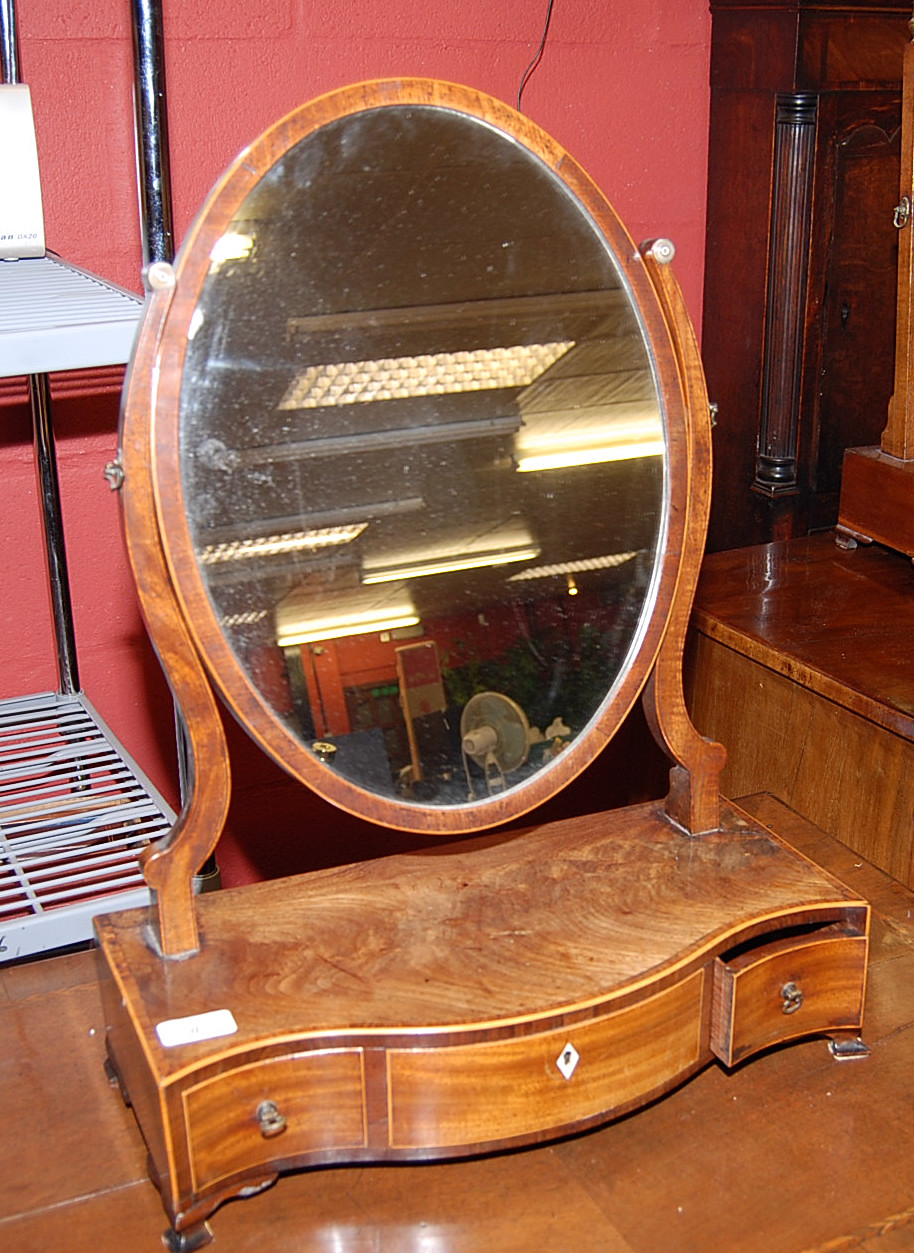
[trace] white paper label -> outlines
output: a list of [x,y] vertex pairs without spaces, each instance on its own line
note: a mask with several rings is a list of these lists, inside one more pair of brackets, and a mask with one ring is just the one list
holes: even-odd
[[168,1048],[227,1036],[237,1032],[237,1024],[231,1012],[227,1008],[164,1021],[156,1025],[156,1034],[161,1044]]
[[0,258],[7,259],[44,256],[45,251],[44,224],[36,141],[29,88],[23,84],[1,84],[0,89]]

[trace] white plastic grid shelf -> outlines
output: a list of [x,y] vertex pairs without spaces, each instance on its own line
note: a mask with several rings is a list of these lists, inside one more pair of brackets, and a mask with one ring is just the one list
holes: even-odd
[[90,939],[95,914],[149,903],[149,898],[137,857],[146,844],[168,832],[176,816],[100,719],[82,693],[73,696],[45,693],[0,702],[0,962],[6,962]]
[[144,303],[139,296],[54,256],[0,262],[0,378],[124,364],[129,358]]

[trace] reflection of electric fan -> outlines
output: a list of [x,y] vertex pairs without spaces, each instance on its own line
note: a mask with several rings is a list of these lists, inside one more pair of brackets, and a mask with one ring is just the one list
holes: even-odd
[[471,697],[462,712],[460,726],[462,750],[470,800],[476,797],[469,769],[468,758],[483,770],[489,795],[506,786],[505,775],[523,765],[528,756],[530,730],[527,718],[520,706],[510,698],[497,692],[483,692]]

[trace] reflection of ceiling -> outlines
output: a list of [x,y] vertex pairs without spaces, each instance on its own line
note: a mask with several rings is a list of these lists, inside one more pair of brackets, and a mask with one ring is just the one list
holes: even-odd
[[661,422],[655,404],[618,405],[608,421],[603,410],[589,410],[576,415],[563,411],[536,416],[524,421],[515,441],[515,455],[518,472],[532,472],[663,455],[665,446]]
[[364,585],[509,564],[536,559],[540,552],[525,522],[516,518],[492,525],[480,525],[476,519],[464,521],[456,517],[445,533],[434,540],[425,537],[398,550],[387,548],[383,554],[383,565],[378,557],[366,556],[362,563],[361,580]]
[[375,356],[394,356],[405,332],[418,352],[433,352],[441,342],[491,348],[512,343],[538,343],[550,338],[559,312],[573,339],[592,325],[594,315],[604,318],[614,308],[625,318],[629,307],[626,294],[616,286],[564,291],[557,296],[550,276],[550,288],[542,294],[528,294],[505,297],[483,291],[473,299],[463,298],[459,303],[407,305],[400,302],[394,307],[288,317],[285,325],[288,336],[295,339],[297,348],[314,361],[326,359],[327,343],[338,344],[340,334],[369,337],[375,346]]
[[[255,596],[285,607],[276,620],[281,639],[314,637],[314,631],[338,632],[332,623],[397,622],[442,611],[455,588],[447,574],[473,571],[481,602],[494,591],[483,570],[503,568],[502,584],[524,563],[558,564],[650,549],[656,520],[653,509],[641,520],[637,496],[655,497],[656,471],[633,470],[592,484],[586,466],[626,457],[655,462],[664,445],[653,379],[636,326],[618,290],[496,301],[497,318],[489,306],[435,307],[427,320],[418,309],[295,320],[288,363],[243,379],[245,409],[256,410],[256,421],[238,423],[233,446],[210,430],[199,461],[209,469],[212,526],[198,530],[203,560],[223,614],[245,614]],[[388,362],[410,360],[419,376],[430,325],[449,353],[466,352],[475,332],[488,345],[542,332],[546,347],[535,344],[513,386],[456,388],[452,380],[427,380],[414,395],[348,399],[321,376],[324,365],[301,366],[301,349],[339,365],[348,351],[365,382],[373,362],[379,393]],[[354,587],[421,579],[409,605],[372,605],[364,611],[340,602],[340,580]],[[580,467],[571,480],[534,486],[521,471],[555,464]],[[230,365],[214,376],[230,408],[240,400]],[[395,359],[383,357],[392,342],[418,349]],[[295,588],[312,578],[318,592],[296,597]],[[328,388],[321,404],[306,380]],[[493,350],[488,346],[468,359],[474,364]]]
[[408,448],[428,444],[445,444],[463,440],[474,440],[517,432],[520,422],[515,410],[501,416],[486,416],[479,418],[466,418],[458,422],[437,422],[424,429],[416,426],[391,427],[361,432],[342,432],[321,438],[299,439],[293,438],[281,443],[254,446],[238,453],[238,465],[247,466],[290,462],[294,463],[351,454],[361,454],[372,450],[385,451],[395,448]]
[[610,315],[600,323],[598,336],[573,347],[555,366],[524,389],[517,399],[522,422],[516,437],[514,450],[519,471],[532,471],[657,455],[664,451],[664,437],[653,377],[643,354],[632,350],[641,346],[619,338],[618,315]]
[[399,584],[378,588],[343,588],[337,589],[300,587],[284,598],[276,608],[276,638],[281,647],[285,647],[338,637],[399,629],[414,625],[419,621],[413,602],[405,585]]
[[[331,126],[292,150],[251,192],[215,253],[188,345],[182,406],[186,496],[197,546],[223,557],[206,566],[206,580],[221,616],[257,613],[266,605],[282,636],[326,620],[407,611],[425,620],[447,612],[483,612],[494,600],[540,591],[547,580],[507,583],[524,569],[655,549],[662,504],[661,420],[645,338],[603,239],[554,175],[496,133],[447,114],[422,121],[381,111],[338,133]],[[527,458],[573,452],[577,467],[543,474],[518,474]],[[638,456],[617,465],[603,462],[608,450]]]
[[545,578],[551,578],[600,570],[616,568],[643,554],[643,550],[605,554],[601,556],[584,558],[548,565],[530,566],[509,576],[508,582],[519,582]]
[[530,344],[323,364],[305,367],[293,380],[279,404],[280,409],[313,409],[379,401],[402,400],[423,396],[437,396],[523,387],[531,383],[573,345],[567,341],[558,343]]
[[292,552],[303,551],[309,552],[350,543],[364,531],[368,523],[362,522],[348,525],[273,533],[258,537],[238,538],[209,544],[200,551],[198,557],[201,565],[213,565],[229,561],[248,560],[258,557],[270,557]]

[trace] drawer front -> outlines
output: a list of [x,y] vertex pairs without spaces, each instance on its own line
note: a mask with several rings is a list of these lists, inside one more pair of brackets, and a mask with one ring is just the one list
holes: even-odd
[[183,1096],[193,1188],[197,1191],[231,1175],[314,1150],[363,1146],[365,1140],[364,1082],[362,1050],[333,1050],[265,1060],[243,1066],[186,1089]]
[[866,971],[867,937],[843,934],[822,938],[784,939],[740,957],[735,963],[715,962],[711,1046],[716,1055],[730,1066],[762,1048],[800,1036],[834,1030],[859,1029],[862,1023]]
[[388,1054],[390,1141],[393,1148],[424,1148],[480,1145],[515,1137],[531,1137],[621,1108],[659,1090],[698,1065],[703,1053],[702,1008],[705,971],[698,971],[688,979],[633,1006],[601,1018],[528,1037],[474,1045],[415,1050],[391,1050]]

